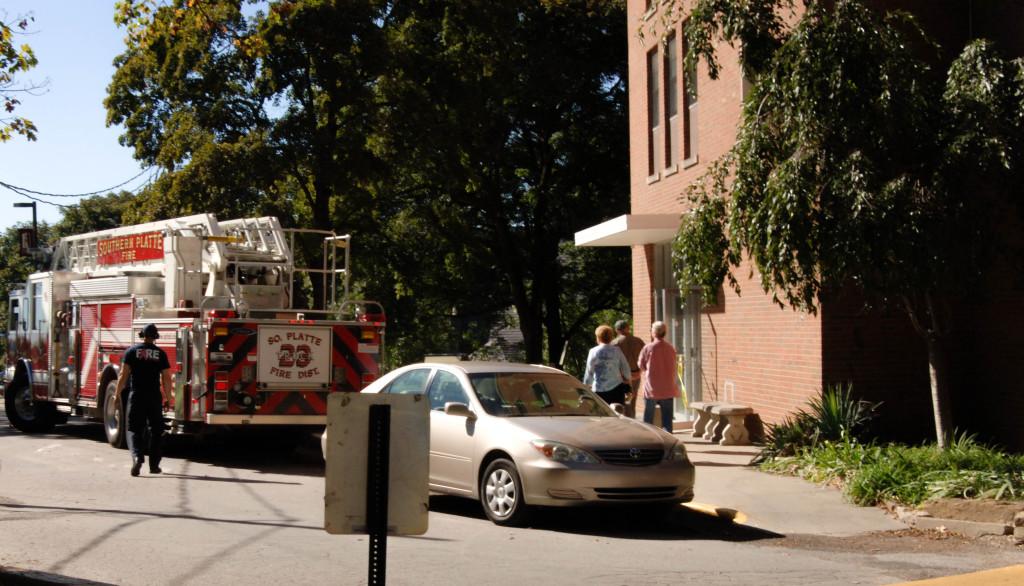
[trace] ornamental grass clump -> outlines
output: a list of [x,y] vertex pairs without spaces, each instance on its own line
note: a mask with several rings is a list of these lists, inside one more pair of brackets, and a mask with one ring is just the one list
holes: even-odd
[[917,446],[864,444],[848,437],[797,449],[795,456],[774,458],[761,464],[764,470],[798,475],[808,480],[840,487],[851,501],[860,505],[869,506],[889,502],[912,506],[937,498],[1024,500],[1024,455],[1011,455],[979,443],[973,435],[960,434],[953,437],[947,450],[933,445]]
[[778,424],[767,426],[765,444],[761,451],[754,459],[755,463],[767,462],[777,458],[795,456],[801,449],[816,446],[824,442],[856,439],[867,430],[868,425],[880,404],[852,398],[852,384],[830,386],[819,396],[808,401],[808,410],[801,409]]

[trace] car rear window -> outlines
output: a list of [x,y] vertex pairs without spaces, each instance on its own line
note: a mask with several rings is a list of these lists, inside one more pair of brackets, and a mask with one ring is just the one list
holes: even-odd
[[614,412],[590,390],[568,375],[556,373],[475,373],[469,375],[470,381],[485,411],[490,415],[510,417],[530,416],[615,416]]

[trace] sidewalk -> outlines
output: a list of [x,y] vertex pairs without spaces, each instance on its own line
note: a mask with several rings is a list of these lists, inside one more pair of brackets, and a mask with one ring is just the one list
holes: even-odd
[[[701,439],[693,439],[687,430],[674,432],[685,443],[691,459],[697,467],[694,508],[713,513],[715,508],[737,510],[737,522],[782,534],[812,534],[834,536],[847,536],[866,532],[892,530],[913,527],[918,529],[946,531],[973,538],[1014,534],[1012,511],[1024,509],[1008,503],[973,503],[976,508],[985,505],[986,516],[966,509],[960,511],[946,503],[932,503],[927,511],[899,507],[891,514],[878,507],[861,507],[847,503],[839,490],[818,486],[802,479],[759,472],[748,463],[760,450],[753,446],[719,446]],[[1004,520],[989,518],[996,508],[1010,512]]]
[[798,478],[763,473],[748,464],[759,449],[753,446],[722,446],[691,437],[687,429],[675,433],[685,444],[691,460],[696,465],[695,496],[692,508],[731,517],[739,523],[780,534],[812,534],[834,536],[848,536],[866,532],[904,529],[907,525],[890,517],[882,508],[862,507],[845,502],[840,491],[816,485]]

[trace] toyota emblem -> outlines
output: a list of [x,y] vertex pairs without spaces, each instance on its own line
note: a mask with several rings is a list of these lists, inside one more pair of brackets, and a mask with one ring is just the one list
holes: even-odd
[[638,448],[630,448],[629,450],[629,454],[630,458],[634,460],[638,460],[640,458],[641,454],[641,450]]

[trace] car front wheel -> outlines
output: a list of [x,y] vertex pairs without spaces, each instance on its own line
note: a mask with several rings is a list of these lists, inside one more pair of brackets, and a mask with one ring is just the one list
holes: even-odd
[[521,479],[514,463],[506,459],[496,459],[489,464],[485,470],[480,488],[480,499],[485,513],[490,520],[496,524],[504,526],[519,526],[524,525],[528,517],[528,507],[525,503]]

